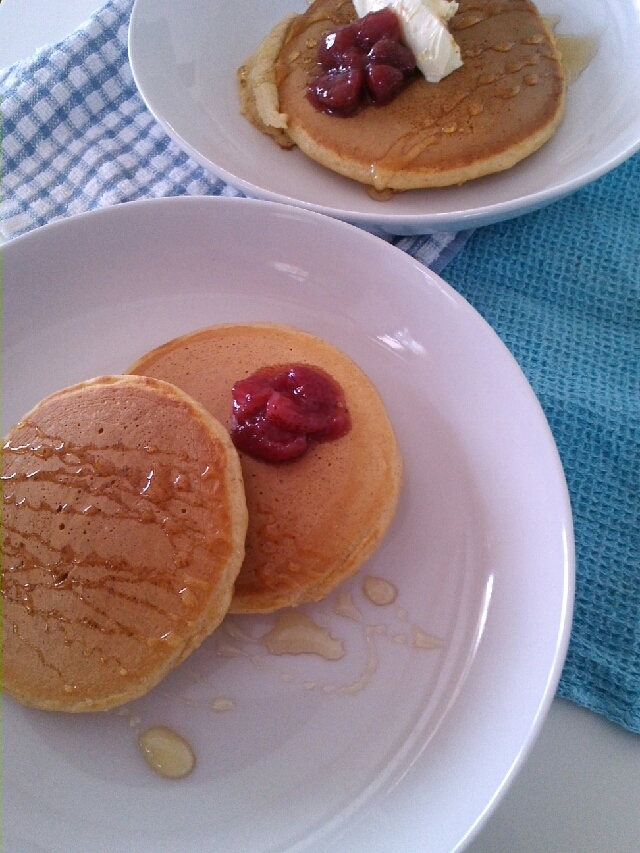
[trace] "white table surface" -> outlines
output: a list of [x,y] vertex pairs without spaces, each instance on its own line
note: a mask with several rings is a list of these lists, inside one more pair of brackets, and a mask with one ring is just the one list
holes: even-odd
[[[565,701],[555,699],[540,735],[518,776],[481,831],[464,853],[640,853],[640,738],[594,714]],[[57,42],[70,33],[102,4],[102,0],[0,0],[0,69],[31,55],[38,47]],[[6,851],[10,853],[29,853],[25,851]]]

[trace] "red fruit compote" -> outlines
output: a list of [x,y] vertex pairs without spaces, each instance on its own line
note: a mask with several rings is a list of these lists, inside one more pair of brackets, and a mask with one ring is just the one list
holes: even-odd
[[291,461],[302,457],[314,443],[335,440],[347,434],[352,426],[342,387],[331,377],[318,367],[301,364],[292,364],[262,368],[250,376],[235,383],[232,390],[233,406],[231,437],[237,449],[255,458],[274,463]]

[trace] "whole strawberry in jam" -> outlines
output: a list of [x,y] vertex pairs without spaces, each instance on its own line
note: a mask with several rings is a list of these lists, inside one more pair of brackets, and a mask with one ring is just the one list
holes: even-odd
[[263,368],[250,376],[235,383],[232,390],[233,408],[231,436],[237,449],[253,457],[270,462],[282,462],[294,460],[305,454],[312,443],[338,439],[349,431],[351,424],[342,389],[335,380],[319,368],[301,364],[294,364]]
[[321,40],[318,50],[319,73],[309,86],[308,97],[318,110],[342,116],[352,115],[367,101],[380,106],[390,102],[399,92],[414,73],[416,66],[415,58],[412,52],[402,41],[402,32],[398,17],[390,9],[384,8],[350,24],[339,27]]

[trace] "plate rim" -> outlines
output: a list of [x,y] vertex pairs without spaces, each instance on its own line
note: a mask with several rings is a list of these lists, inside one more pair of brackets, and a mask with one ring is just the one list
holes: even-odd
[[[385,247],[380,251],[394,253],[415,268],[427,273],[433,284],[442,287],[460,303],[467,306],[485,331],[489,333],[519,373],[546,426],[551,446],[555,449],[560,476],[564,479],[561,464],[550,428],[538,401],[527,379],[506,346],[479,313],[439,275],[397,248],[351,225],[319,213],[268,201],[232,198],[182,196],[162,199],[146,199],[91,211],[56,221],[15,238],[3,247],[3,252],[9,252],[9,260],[14,252],[29,250],[29,244],[40,239],[43,234],[74,227],[79,220],[98,219],[128,214],[144,216],[144,208],[180,208],[184,206],[220,208],[234,208],[244,205],[264,208],[267,216],[271,212],[322,223],[326,226],[349,230],[359,241],[375,241],[376,245]],[[563,614],[557,629],[554,655],[545,690],[539,700],[536,712],[528,726],[528,733],[502,782],[474,824],[451,852],[461,850],[479,830],[506,790],[534,743],[555,693],[555,689],[559,680],[569,640],[575,579],[575,551],[569,494],[564,480],[564,496],[567,515],[564,520],[568,538],[563,575]]]

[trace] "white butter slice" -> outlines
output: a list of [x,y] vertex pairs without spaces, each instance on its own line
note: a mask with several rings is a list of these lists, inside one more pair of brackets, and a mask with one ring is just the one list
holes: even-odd
[[449,32],[446,23],[457,12],[458,4],[453,0],[376,0],[353,0],[356,12],[360,18],[371,12],[377,11],[388,7],[399,17],[405,41],[414,54],[418,68],[428,82],[437,82],[462,65],[459,47]]

